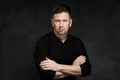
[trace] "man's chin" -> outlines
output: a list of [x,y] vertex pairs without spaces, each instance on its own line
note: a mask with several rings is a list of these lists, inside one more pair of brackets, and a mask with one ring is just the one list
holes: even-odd
[[66,35],[66,33],[59,33],[59,35]]

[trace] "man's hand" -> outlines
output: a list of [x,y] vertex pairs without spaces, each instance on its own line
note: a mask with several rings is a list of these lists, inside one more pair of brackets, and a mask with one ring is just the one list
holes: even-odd
[[70,75],[77,76],[82,74],[81,69],[81,68],[82,67],[78,66],[86,62],[86,57],[82,55],[78,57],[74,60],[74,61],[72,65],[59,64],[55,62],[55,61],[50,59],[46,57],[46,60],[44,60],[40,62],[40,66],[43,70],[47,70],[56,71],[57,73],[54,78],[57,79],[61,78],[66,77],[66,73],[68,77]]
[[73,65],[80,65],[86,62],[86,57],[82,55],[78,57],[74,60]]
[[47,70],[58,71],[59,69],[59,64],[52,60],[46,57],[46,60],[40,62],[40,66],[43,70]]

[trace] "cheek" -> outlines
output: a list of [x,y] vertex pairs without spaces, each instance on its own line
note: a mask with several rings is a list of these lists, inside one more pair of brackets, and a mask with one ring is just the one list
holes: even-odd
[[66,25],[66,26],[70,26],[71,25],[69,21]]
[[54,23],[54,27],[58,27],[58,24],[56,23]]
[[60,28],[56,25],[55,25],[52,27],[56,30],[58,30]]
[[56,28],[56,24],[53,23],[52,25],[55,29]]
[[69,29],[68,25],[65,29],[65,31],[68,31]]
[[67,30],[68,29],[70,28],[70,24],[67,24],[65,25]]

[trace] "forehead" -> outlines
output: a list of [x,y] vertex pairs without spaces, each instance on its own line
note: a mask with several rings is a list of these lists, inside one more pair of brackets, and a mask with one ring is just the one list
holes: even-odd
[[53,15],[53,19],[70,19],[70,16],[68,12],[60,12],[62,13],[57,13]]

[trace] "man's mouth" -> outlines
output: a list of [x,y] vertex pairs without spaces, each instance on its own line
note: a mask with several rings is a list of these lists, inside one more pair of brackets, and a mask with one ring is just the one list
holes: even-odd
[[63,31],[65,29],[59,29],[59,31]]

